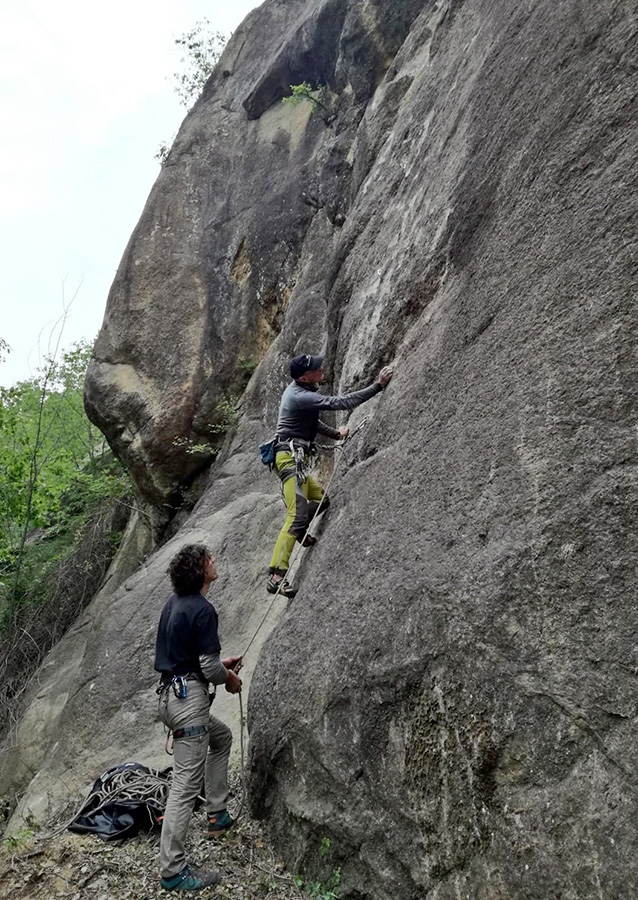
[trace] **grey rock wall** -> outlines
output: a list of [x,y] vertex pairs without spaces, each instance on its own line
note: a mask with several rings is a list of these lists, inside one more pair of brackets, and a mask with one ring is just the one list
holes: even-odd
[[[130,470],[142,494],[159,510],[169,513],[181,505],[196,474],[210,464],[210,455],[188,452],[192,444],[219,446],[220,404],[241,394],[246,384],[245,361],[260,362],[281,328],[300,275],[308,231],[318,212],[331,223],[342,222],[348,202],[351,165],[348,159],[357,125],[376,86],[423,5],[415,0],[399,0],[388,14],[383,4],[329,0],[294,2],[275,0],[252,14],[234,34],[203,95],[185,121],[126,250],[108,299],[107,310],[86,382],[86,409]],[[286,107],[280,101],[301,80],[327,87],[335,110],[331,116],[312,114],[312,106]]]
[[[27,783],[33,771],[21,812],[60,802],[60,773],[78,785],[124,755],[149,761],[161,751],[160,730],[152,715],[152,639],[166,591],[165,564],[181,542],[205,539],[222,560],[222,579],[214,586],[225,650],[238,653],[258,634],[247,658],[252,813],[266,818],[290,867],[325,881],[340,866],[342,896],[351,900],[499,900],[633,898],[638,891],[636,793],[638,771],[636,602],[637,501],[636,12],[629,0],[517,3],[269,0],[238,29],[198,104],[186,119],[120,266],[87,382],[87,408],[132,471],[143,496],[160,511],[179,505],[210,459],[187,453],[177,439],[222,443],[205,492],[181,531],[120,589],[100,598],[49,659],[0,785]],[[397,371],[389,389],[350,417],[352,428],[367,419],[338,463],[319,543],[302,558],[296,600],[269,610],[263,575],[282,515],[277,482],[259,467],[254,448],[272,429],[289,355],[326,350],[333,392],[363,386],[390,360]],[[304,80],[326,84],[332,101],[329,118],[278,102],[288,85]],[[219,402],[241,391],[238,428],[221,439],[215,427]],[[246,387],[240,360],[248,355],[261,362]],[[237,709],[224,711],[237,727]]]
[[397,375],[358,442],[358,455],[339,481],[338,507],[304,578],[304,588],[275,636],[253,685],[251,727],[255,810],[270,817],[291,856],[325,871],[317,850],[321,835],[328,836],[350,897],[410,897],[457,898],[635,896],[635,869],[636,586],[636,68],[631,59],[636,20],[628,5],[508,4],[466,3],[427,9],[417,21],[361,121],[354,148],[353,199],[335,256],[341,264],[329,298],[329,345],[345,384],[364,371],[367,362],[395,356]]

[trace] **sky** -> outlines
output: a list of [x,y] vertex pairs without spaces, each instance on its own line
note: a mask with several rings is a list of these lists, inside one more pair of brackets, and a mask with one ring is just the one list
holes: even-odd
[[[181,50],[174,40],[206,18],[212,29],[229,35],[251,9],[260,4],[252,0],[113,0],[99,5],[81,0],[0,0],[0,335],[12,348],[0,366],[0,385],[7,386],[32,376],[58,340],[63,349],[82,339],[92,341],[99,331],[111,282],[160,168],[155,156],[161,143],[171,141],[186,113],[175,92],[173,74],[180,69]],[[60,338],[64,309],[67,313]]]

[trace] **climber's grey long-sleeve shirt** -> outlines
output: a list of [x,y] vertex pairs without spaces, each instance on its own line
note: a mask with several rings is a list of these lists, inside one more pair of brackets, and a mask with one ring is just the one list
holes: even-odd
[[361,390],[342,396],[328,396],[318,393],[317,386],[292,381],[284,391],[281,400],[276,432],[279,441],[283,442],[295,439],[312,442],[318,432],[336,439],[340,433],[320,420],[319,415],[320,410],[350,410],[365,402],[384,389],[377,381]]
[[214,654],[204,654],[199,656],[199,661],[203,676],[210,683],[217,685],[224,684],[227,679],[227,670],[221,661],[219,653]]

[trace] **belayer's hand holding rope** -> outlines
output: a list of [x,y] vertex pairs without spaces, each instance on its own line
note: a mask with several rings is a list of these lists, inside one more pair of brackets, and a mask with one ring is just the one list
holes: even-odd
[[231,694],[236,694],[241,692],[242,686],[242,681],[238,674],[243,665],[242,656],[232,657],[222,660],[222,663],[227,670],[227,675],[225,685],[225,690]]

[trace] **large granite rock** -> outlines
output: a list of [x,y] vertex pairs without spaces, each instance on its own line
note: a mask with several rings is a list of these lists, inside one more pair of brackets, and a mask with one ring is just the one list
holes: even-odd
[[[380,4],[327,0],[294,3],[277,0],[252,13],[234,34],[203,95],[183,125],[125,253],[112,288],[86,383],[86,410],[130,470],[142,494],[159,509],[170,512],[181,505],[194,477],[210,463],[210,452],[192,452],[193,446],[217,448],[224,428],[227,404],[243,392],[251,366],[260,361],[282,326],[290,298],[299,281],[302,252],[314,217],[340,222],[349,203],[350,153],[357,123],[422,4],[416,0],[396,0],[390,13]],[[328,87],[332,114],[314,114],[310,102],[288,107],[280,102],[294,84],[304,81]]]
[[[629,1],[519,3],[269,0],[237,30],[203,96],[185,122],[118,272],[87,384],[87,405],[151,503],[179,505],[208,458],[187,453],[179,441],[220,442],[215,418],[220,402],[243,390],[237,431],[225,435],[206,490],[180,533],[148,559],[146,568],[92,608],[51,657],[13,755],[40,773],[26,791],[22,811],[53,795],[61,774],[78,784],[121,756],[150,758],[159,748],[159,730],[150,713],[152,635],[167,586],[164,570],[177,545],[205,538],[224,562],[215,592],[226,650],[239,653],[257,633],[248,660],[252,812],[267,818],[288,864],[324,881],[340,866],[342,895],[350,900],[632,898],[638,893],[636,560],[637,552],[636,156],[637,18]],[[327,350],[331,390],[344,391],[366,384],[383,363],[394,361],[397,372],[387,391],[351,415],[352,427],[369,417],[338,463],[321,540],[303,559],[299,594],[289,606],[269,609],[262,578],[281,516],[277,482],[260,470],[254,447],[272,428],[288,355]],[[305,80],[328,86],[330,115],[278,103],[287,86]],[[245,391],[244,357],[261,361]]]

